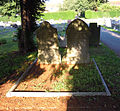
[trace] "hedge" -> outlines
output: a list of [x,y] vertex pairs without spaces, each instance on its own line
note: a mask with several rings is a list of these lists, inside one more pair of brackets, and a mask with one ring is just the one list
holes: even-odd
[[59,12],[56,12],[44,13],[44,16],[42,18],[46,20],[51,20],[49,19],[58,20],[60,19],[65,20],[74,19],[76,15],[75,11],[63,11]]
[[0,19],[0,21],[4,21],[5,22],[10,21],[14,22],[19,21],[21,20],[20,16],[16,17],[12,16],[11,17],[5,16],[1,16]]
[[120,11],[114,11],[104,12],[100,11],[94,12],[96,11],[87,10],[85,13],[85,18],[89,19],[92,18],[97,18],[110,17],[119,17],[120,15]]
[[[43,13],[44,16],[42,16],[43,19],[48,20],[52,19],[55,20],[59,20],[59,19],[63,20],[67,20],[74,19],[76,15],[75,11],[62,11],[60,12],[55,12],[47,13]],[[14,21],[12,22],[20,21],[21,20],[20,16],[16,17],[16,18],[13,16],[10,17],[6,16],[2,16],[4,17],[0,17],[0,21]]]

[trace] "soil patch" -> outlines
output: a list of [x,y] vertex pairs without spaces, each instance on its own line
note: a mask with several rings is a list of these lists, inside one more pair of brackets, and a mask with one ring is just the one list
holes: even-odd
[[94,63],[86,64],[75,65],[67,64],[59,64],[61,65],[51,64],[53,65],[38,64],[38,61],[33,67],[30,72],[22,81],[15,90],[16,91],[77,91],[82,92],[87,91],[85,92],[89,91],[93,92],[98,91],[105,91],[98,73],[94,65]]

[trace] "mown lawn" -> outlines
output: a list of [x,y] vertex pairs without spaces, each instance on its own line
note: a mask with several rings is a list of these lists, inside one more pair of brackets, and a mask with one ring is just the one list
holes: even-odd
[[6,40],[6,42],[7,43],[0,45],[0,55],[3,54],[8,53],[14,51],[18,51],[18,46],[16,41],[15,43],[12,39],[14,35],[14,32],[16,31],[12,31],[9,29],[1,29],[0,32],[0,40]]

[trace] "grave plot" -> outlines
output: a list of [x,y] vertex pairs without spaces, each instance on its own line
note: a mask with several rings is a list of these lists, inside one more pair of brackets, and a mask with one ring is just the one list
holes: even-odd
[[37,61],[33,66],[29,73],[24,73],[22,76],[16,83],[9,91],[6,95],[8,97],[16,96],[19,97],[50,97],[69,96],[97,96],[95,95],[109,96],[111,95],[103,78],[95,62],[91,62],[90,64],[72,65],[65,64],[57,65],[42,65],[40,66]]
[[[26,97],[47,97],[68,96],[85,96],[106,95],[110,96],[110,93],[98,67],[94,59],[90,61],[89,55],[89,51],[88,32],[88,28],[86,24],[82,21],[80,19],[76,19],[76,20],[69,24],[68,28],[67,29],[67,37],[68,41],[67,53],[64,59],[64,56],[63,59],[68,61],[61,61],[60,58],[61,57],[58,44],[57,33],[56,29],[51,26],[47,21],[43,22],[40,28],[40,32],[38,28],[37,32],[36,30],[38,42],[38,60],[34,61],[34,62],[10,90],[7,94],[7,97],[15,96]],[[71,32],[71,28],[75,35],[71,36],[72,34],[69,35],[68,32]],[[73,41],[73,40],[72,36],[78,42]],[[70,56],[68,56],[72,53],[74,55]],[[71,49],[74,47],[75,51]],[[75,52],[77,52],[77,56],[76,54]]]
[[40,65],[37,63],[36,63],[31,70],[28,76],[23,79],[19,85],[15,90],[16,91],[68,91],[83,92],[87,92],[104,91],[104,87],[102,84],[102,82],[98,73],[95,67],[94,63],[88,64],[90,65],[85,64],[79,65],[71,65],[63,64],[56,66],[58,65]]

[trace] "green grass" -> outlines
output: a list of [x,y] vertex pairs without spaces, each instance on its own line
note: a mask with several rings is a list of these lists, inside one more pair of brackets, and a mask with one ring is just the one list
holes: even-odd
[[[2,34],[0,34],[0,40],[4,39],[8,42],[5,44],[0,45],[0,54],[8,53],[14,51],[18,51],[18,44],[17,46],[18,43],[17,42],[13,42],[12,39],[14,35],[13,33],[14,33],[12,30],[11,32],[7,32]],[[3,30],[3,32],[7,31],[8,30]]]
[[120,57],[116,56],[114,52],[102,44],[103,45],[97,48],[91,48],[90,53],[92,58],[93,57],[94,57],[102,74],[112,94],[112,95],[116,96],[120,96],[119,94],[120,90]]
[[117,31],[109,27],[103,26],[102,27],[113,32],[120,34],[120,31]]
[[2,84],[8,81],[8,80],[13,82],[16,81],[27,68],[32,61],[35,60],[36,56],[36,52],[27,54],[26,55],[22,55],[17,52],[10,52],[12,53],[8,53],[0,55],[0,84]]
[[[10,31],[7,29],[4,30],[1,30],[0,39],[1,40],[3,39],[7,41],[7,43],[5,44],[0,45],[0,84],[2,84],[8,81],[8,80],[13,81],[14,81],[20,77],[21,73],[23,73],[30,63],[34,60],[35,60],[36,56],[36,52],[31,53],[23,55],[19,54],[18,51],[18,44],[17,42],[13,42],[12,40],[14,31],[8,32],[5,31]],[[12,75],[15,74],[14,77],[11,78],[10,76]],[[1,33],[3,32],[7,32],[5,33]]]
[[[120,90],[120,58],[117,56],[116,56],[114,52],[108,48],[103,44],[101,45],[103,46],[95,47],[90,47],[90,59],[95,58],[95,62],[96,61],[99,68],[104,78],[106,83],[107,83],[109,89],[113,96],[120,96],[119,94]],[[71,76],[69,76],[71,79],[64,80],[59,82],[55,82],[54,87],[55,90],[57,91],[63,89],[77,91],[75,90],[84,91],[104,91],[103,84],[102,86],[101,81],[99,77],[98,73],[93,64],[88,64],[90,65],[84,66],[79,65],[78,69],[71,69],[70,74],[71,72]],[[62,48],[61,51],[63,50]]]
[[[68,72],[65,70],[63,70],[62,79],[60,81],[54,82],[53,86],[53,90],[58,91],[70,91],[85,92],[94,91],[92,92],[96,91],[94,92],[101,91],[105,91],[98,73],[96,69],[94,64],[93,63],[91,64],[85,64],[77,65],[77,68],[75,68],[75,66],[72,67],[69,72]],[[70,74],[66,79],[64,76],[65,72],[66,72]]]

